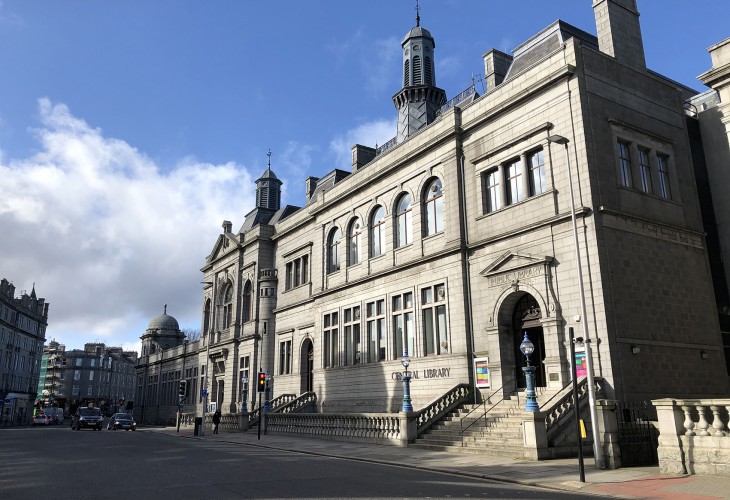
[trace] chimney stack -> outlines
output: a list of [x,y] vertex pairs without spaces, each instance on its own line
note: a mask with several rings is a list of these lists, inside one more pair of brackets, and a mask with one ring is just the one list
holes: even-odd
[[593,5],[600,51],[613,57],[621,63],[638,70],[646,70],[646,65],[636,0],[593,0]]

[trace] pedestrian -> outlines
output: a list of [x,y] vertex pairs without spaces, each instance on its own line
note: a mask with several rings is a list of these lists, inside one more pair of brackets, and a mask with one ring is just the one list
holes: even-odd
[[216,410],[212,418],[213,424],[214,424],[214,428],[213,432],[214,434],[218,434],[218,429],[221,418],[221,413],[220,409],[216,409]]

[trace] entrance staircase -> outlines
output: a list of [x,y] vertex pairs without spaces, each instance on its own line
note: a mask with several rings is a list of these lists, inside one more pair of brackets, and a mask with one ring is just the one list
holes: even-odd
[[[493,404],[462,404],[437,423],[433,425],[413,443],[408,445],[410,447],[458,453],[479,454],[520,458],[524,456],[523,424],[524,414],[524,391],[511,395]],[[543,404],[551,399],[557,391],[538,390],[538,405]]]

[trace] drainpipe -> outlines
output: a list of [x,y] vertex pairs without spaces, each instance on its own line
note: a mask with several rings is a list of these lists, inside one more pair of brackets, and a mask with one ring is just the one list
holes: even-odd
[[469,240],[468,231],[467,209],[464,177],[465,173],[464,169],[465,155],[462,153],[460,157],[459,172],[460,203],[462,215],[460,221],[463,240],[462,253],[462,264],[464,279],[464,294],[466,298],[466,331],[469,338],[468,349],[469,377],[473,392],[475,405],[478,401],[478,393],[476,385],[476,379],[472,368],[475,350],[473,326],[473,312],[471,291],[470,268],[468,253]]

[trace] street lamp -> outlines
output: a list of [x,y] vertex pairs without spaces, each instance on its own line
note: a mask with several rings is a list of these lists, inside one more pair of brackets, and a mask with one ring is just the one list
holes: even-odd
[[552,143],[563,145],[565,149],[569,184],[569,194],[572,228],[578,277],[581,317],[585,347],[589,408],[591,419],[591,426],[593,437],[594,454],[596,467],[600,469],[604,469],[603,457],[601,450],[596,406],[595,389],[591,343],[588,333],[585,292],[583,280],[582,266],[575,213],[575,207],[569,147],[568,149],[569,139],[559,135],[550,135],[547,140]]
[[247,401],[248,387],[249,379],[247,374],[245,372],[241,380],[242,390],[242,395],[241,414],[248,413],[246,399]]
[[401,411],[406,412],[413,412],[413,407],[411,402],[410,389],[410,382],[411,378],[409,374],[408,369],[411,361],[406,348],[401,359],[401,363],[404,368],[404,373],[402,377],[404,394],[403,399],[402,407]]
[[526,365],[522,369],[525,374],[526,380],[526,400],[525,411],[530,412],[535,412],[539,411],[539,407],[536,401],[535,384],[535,375],[536,367],[530,365],[530,355],[534,352],[535,348],[534,344],[529,339],[527,332],[524,332],[524,337],[519,347],[520,350],[526,359]]
[[206,354],[204,380],[203,385],[201,388],[201,394],[203,398],[203,404],[201,410],[201,417],[199,431],[200,436],[204,436],[205,420],[205,415],[208,405],[208,377],[210,354],[210,349],[211,337],[215,329],[216,307],[217,277],[215,274],[212,282],[202,282],[202,284],[212,286],[212,302],[211,315],[209,319],[210,323],[203,326],[207,329],[206,336]]

